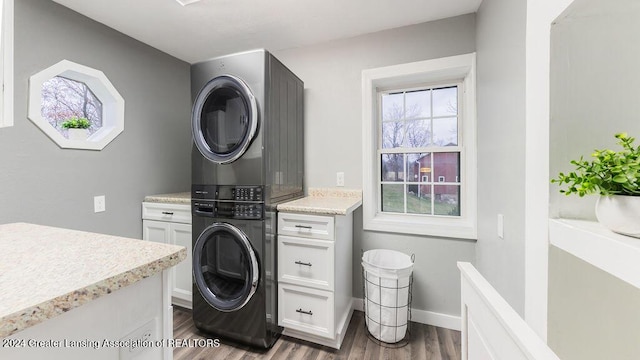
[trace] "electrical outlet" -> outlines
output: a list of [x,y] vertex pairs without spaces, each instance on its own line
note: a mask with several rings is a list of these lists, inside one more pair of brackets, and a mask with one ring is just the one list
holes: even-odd
[[503,239],[504,237],[504,218],[503,214],[498,214],[497,217],[497,234],[500,239]]
[[142,326],[136,329],[120,339],[120,342],[127,346],[120,346],[119,360],[125,360],[137,358],[140,353],[149,349],[152,348],[157,340],[156,317]]
[[337,172],[336,183],[337,186],[342,187],[344,186],[344,172]]
[[95,196],[94,199],[94,211],[95,213],[102,212],[106,211],[106,204],[105,195],[100,195],[102,196]]

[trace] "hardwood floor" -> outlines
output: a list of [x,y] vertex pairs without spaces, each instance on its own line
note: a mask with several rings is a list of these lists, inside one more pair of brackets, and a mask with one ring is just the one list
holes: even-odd
[[[460,360],[461,358],[460,332],[412,322],[412,334],[410,342],[405,347],[394,349],[379,346],[367,336],[367,331],[364,324],[363,312],[355,311],[348,328],[342,347],[338,350],[283,336],[268,350],[261,350],[233,343],[224,339],[220,339],[220,347],[175,347],[174,352],[174,360],[197,360],[222,359],[229,360],[270,359],[312,360],[329,359],[355,359],[359,360],[382,359]],[[207,337],[194,327],[190,310],[174,307],[174,339],[206,339]]]

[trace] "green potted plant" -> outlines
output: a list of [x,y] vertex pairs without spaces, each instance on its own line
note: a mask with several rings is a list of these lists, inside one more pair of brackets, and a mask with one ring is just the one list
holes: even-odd
[[634,147],[635,138],[628,136],[625,132],[614,135],[623,149],[616,151],[608,149],[602,150],[594,150],[591,162],[583,159],[570,161],[575,166],[575,170],[567,174],[561,173],[550,182],[567,186],[559,191],[567,195],[576,194],[582,197],[591,194],[599,194],[600,196],[596,205],[596,216],[599,222],[614,232],[640,238],[640,146]]
[[69,118],[62,122],[61,127],[68,130],[68,140],[85,140],[88,136],[88,131],[87,129],[91,126],[91,122],[87,118],[74,116]]

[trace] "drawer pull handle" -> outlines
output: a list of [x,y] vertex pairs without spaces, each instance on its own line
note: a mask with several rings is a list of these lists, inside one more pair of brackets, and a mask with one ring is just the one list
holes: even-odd
[[300,309],[295,310],[297,311],[295,312],[300,313],[312,316],[313,315],[312,311],[305,311],[300,308]]
[[307,263],[299,261],[295,261],[295,264],[307,266],[311,267],[312,265],[311,263]]
[[303,229],[307,229],[311,230],[312,228],[312,226],[302,225],[295,225],[296,228]]
[[173,212],[163,211],[162,210],[162,214],[165,215],[171,215],[175,214]]

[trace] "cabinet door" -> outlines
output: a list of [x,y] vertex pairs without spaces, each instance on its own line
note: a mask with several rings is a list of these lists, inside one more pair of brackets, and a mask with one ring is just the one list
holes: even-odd
[[173,244],[186,247],[187,256],[185,260],[177,264],[172,270],[172,297],[191,303],[192,299],[192,229],[190,224],[186,224],[172,223],[170,229],[170,243]]
[[169,244],[170,242],[170,230],[169,232],[170,224],[165,222],[150,220],[143,220],[143,240],[152,241],[160,243]]

